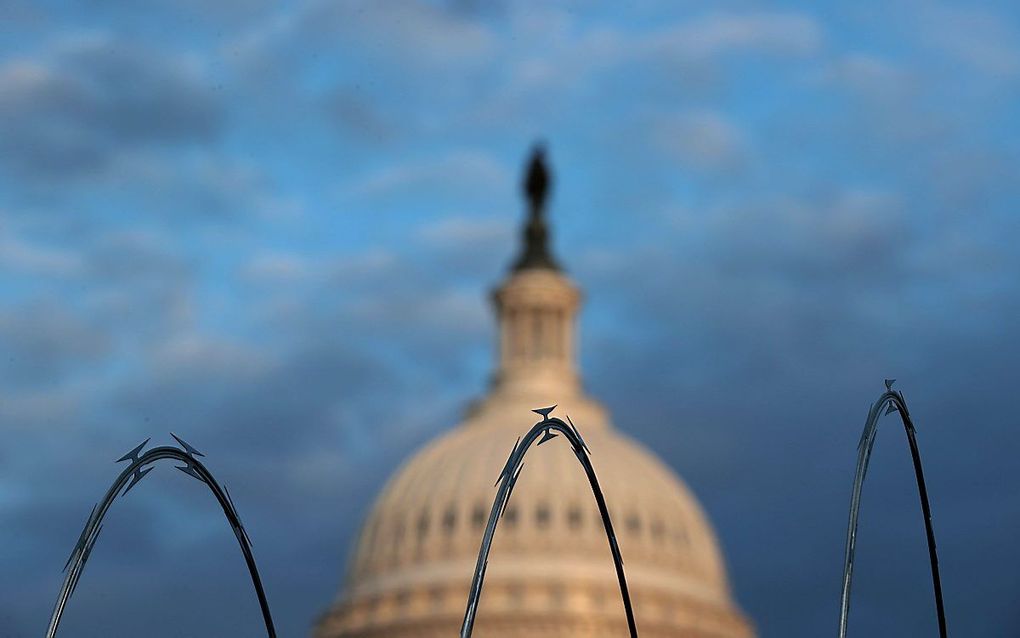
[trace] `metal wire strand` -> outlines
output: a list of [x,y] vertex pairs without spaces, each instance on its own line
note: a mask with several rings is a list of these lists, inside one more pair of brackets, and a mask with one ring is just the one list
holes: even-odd
[[877,432],[878,422],[882,415],[898,411],[908,438],[925,526],[940,638],[947,638],[946,622],[936,546],[929,501],[913,424],[902,392],[892,390],[893,380],[886,380],[886,390],[871,407],[858,448],[858,457],[850,507],[842,585],[839,627],[839,638],[846,638],[849,612],[851,584],[862,488]]
[[490,550],[497,524],[505,510],[514,486],[522,468],[525,453],[541,434],[540,445],[557,436],[556,431],[568,440],[588,479],[599,510],[613,558],[627,619],[630,638],[637,638],[638,635],[629,592],[624,572],[623,561],[606,502],[588,455],[589,451],[580,435],[572,423],[568,424],[556,417],[548,416],[556,406],[533,410],[544,418],[534,425],[528,433],[515,444],[497,480],[499,487],[491,509],[486,528],[482,539],[470,589],[464,618],[460,633],[460,638],[471,638]]
[[181,444],[183,449],[171,446],[156,447],[140,455],[148,440],[139,445],[117,461],[132,461],[117,478],[99,503],[93,509],[65,566],[66,574],[54,608],[45,638],[54,638],[67,603],[75,589],[102,527],[102,520],[118,495],[125,495],[154,468],[142,469],[162,459],[174,459],[185,464],[176,468],[207,485],[216,498],[233,530],[243,553],[260,606],[267,633],[270,638],[276,638],[276,632],[264,590],[251,549],[251,542],[242,524],[228,492],[218,484],[212,474],[196,457],[204,455],[175,435],[171,435]]

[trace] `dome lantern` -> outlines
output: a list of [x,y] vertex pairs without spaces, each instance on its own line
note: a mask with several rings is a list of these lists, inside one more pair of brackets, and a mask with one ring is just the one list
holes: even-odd
[[575,336],[575,321],[581,298],[580,291],[561,270],[549,249],[546,219],[546,202],[553,183],[543,145],[535,144],[522,181],[522,190],[528,202],[529,213],[523,232],[524,245],[520,256],[513,266],[509,276],[492,294],[499,327],[498,365],[494,380],[494,392],[527,392],[528,386],[548,388],[560,396],[577,394],[580,385],[576,369]]

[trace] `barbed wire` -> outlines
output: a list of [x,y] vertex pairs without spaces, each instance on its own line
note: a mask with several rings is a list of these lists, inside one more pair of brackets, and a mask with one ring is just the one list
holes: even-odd
[[[142,453],[149,438],[116,461],[131,461],[113,483],[101,501],[94,506],[64,567],[66,573],[45,637],[55,638],[63,613],[78,584],[85,566],[103,528],[103,519],[117,497],[126,495],[154,468],[149,466],[163,459],[173,459],[182,462],[178,469],[208,486],[219,503],[239,543],[259,602],[268,636],[275,638],[276,633],[268,603],[251,549],[252,545],[226,487],[219,485],[211,473],[198,458],[205,455],[171,432],[181,447],[161,446]],[[561,434],[566,438],[586,474],[603,522],[614,563],[631,638],[638,637],[622,556],[605,499],[589,457],[590,451],[568,415],[566,422],[550,415],[556,406],[532,410],[543,418],[515,443],[496,481],[498,488],[481,542],[460,633],[460,638],[471,638],[495,530],[506,509],[514,487],[523,468],[525,455],[533,444],[541,445]],[[858,457],[851,499],[846,545],[840,609],[839,638],[846,638],[858,522],[863,485],[881,416],[898,412],[908,438],[925,525],[940,638],[946,638],[947,632],[937,553],[930,508],[914,426],[902,393],[891,388],[895,380],[886,380],[886,390],[870,408],[858,449]]]
[[171,435],[183,449],[171,446],[160,446],[140,454],[151,439],[146,440],[115,462],[130,461],[128,467],[123,470],[100,502],[94,506],[79,537],[64,567],[66,574],[51,617],[45,638],[54,638],[66,606],[78,583],[87,561],[101,532],[103,519],[117,497],[125,495],[155,468],[149,466],[163,459],[174,459],[185,464],[176,468],[207,485],[218,501],[237,539],[246,562],[254,589],[258,598],[268,636],[274,638],[276,634],[268,603],[251,549],[252,543],[242,523],[226,487],[218,484],[211,473],[198,458],[205,455],[171,432]]
[[537,445],[541,445],[557,436],[556,432],[563,434],[570,444],[588,479],[603,522],[615,566],[631,638],[638,638],[637,630],[625,575],[623,561],[606,502],[589,458],[590,451],[569,417],[566,422],[550,415],[556,406],[532,410],[543,418],[522,438],[518,438],[496,481],[499,487],[493,503],[481,543],[469,593],[465,614],[460,633],[460,638],[470,638],[472,633],[490,551],[496,528],[507,506],[514,486],[522,470],[524,457],[531,445],[542,435]]
[[839,638],[845,638],[848,622],[851,586],[862,488],[877,432],[878,423],[881,416],[898,412],[907,435],[924,519],[940,637],[946,638],[947,632],[936,545],[928,496],[915,434],[915,429],[902,393],[892,389],[895,379],[886,379],[886,391],[871,406],[858,448],[858,456],[851,500],[846,545],[841,598],[839,629]]

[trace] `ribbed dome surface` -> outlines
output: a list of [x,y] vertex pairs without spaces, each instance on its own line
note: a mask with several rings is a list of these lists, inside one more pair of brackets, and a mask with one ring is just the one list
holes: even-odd
[[[434,441],[410,460],[389,481],[368,518],[351,562],[344,598],[320,628],[326,636],[454,636],[459,627],[484,525],[496,491],[493,485],[516,439],[534,423],[528,410],[516,410],[515,424],[493,422],[491,409]],[[476,626],[476,636],[626,635],[625,620],[606,538],[585,474],[566,443],[560,438],[530,450],[505,516],[497,529]],[[678,477],[642,447],[598,420],[594,428],[574,419],[592,452],[592,461],[604,491],[618,535],[642,636],[750,636],[750,630],[730,601],[723,563],[712,531],[698,503]]]

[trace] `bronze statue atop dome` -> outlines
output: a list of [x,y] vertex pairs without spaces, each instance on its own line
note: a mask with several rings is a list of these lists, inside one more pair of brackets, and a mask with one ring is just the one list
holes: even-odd
[[524,193],[529,203],[529,216],[523,232],[524,243],[522,253],[513,266],[514,271],[532,268],[542,268],[560,271],[560,267],[553,257],[548,246],[548,230],[545,223],[544,212],[552,182],[552,175],[546,164],[544,144],[538,143],[533,148],[522,185]]
[[533,149],[529,163],[524,183],[524,189],[530,204],[532,214],[542,215],[551,181],[551,176],[545,162],[545,150],[543,144],[537,143]]

